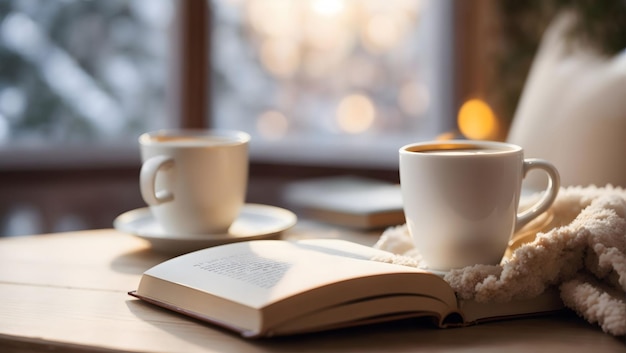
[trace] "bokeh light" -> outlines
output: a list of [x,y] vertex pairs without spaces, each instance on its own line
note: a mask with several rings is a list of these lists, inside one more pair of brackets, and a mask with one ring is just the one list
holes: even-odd
[[249,0],[247,9],[249,21],[255,31],[262,33],[268,36],[279,37],[297,33],[299,17],[294,15],[300,13],[300,2],[288,0],[275,0],[271,1],[261,0]]
[[263,113],[258,117],[257,122],[257,129],[260,135],[264,138],[268,140],[277,140],[285,136],[288,130],[289,122],[286,116],[278,111],[271,110]]
[[268,39],[263,42],[260,53],[261,62],[266,69],[277,77],[284,78],[289,77],[297,71],[300,65],[300,61],[299,50],[296,43],[294,43],[287,39],[277,39]]
[[461,107],[458,114],[458,126],[462,134],[469,139],[478,139],[476,140],[492,139],[497,136],[498,128],[498,123],[494,113],[487,103],[479,99],[469,99]]
[[314,12],[323,16],[335,16],[341,13],[345,8],[345,2],[342,0],[311,0],[311,7]]
[[342,99],[338,107],[336,116],[338,125],[341,131],[353,134],[362,133],[372,126],[375,119],[376,111],[371,99],[366,96],[359,94],[352,94]]
[[364,32],[363,40],[366,47],[373,52],[381,52],[387,50],[395,45],[401,39],[401,31],[397,19],[385,14],[376,14],[368,22]]
[[[279,119],[272,115],[265,116],[263,112],[274,110],[288,121],[288,136],[311,136],[316,140],[344,135],[349,139],[361,134],[401,135],[406,136],[410,130],[435,130],[437,125],[428,123],[435,96],[430,84],[431,74],[423,69],[431,64],[431,53],[423,53],[428,46],[426,31],[422,33],[421,28],[430,28],[430,22],[422,20],[424,7],[421,0],[247,0],[236,3],[242,6],[234,11],[230,5],[219,5],[227,10],[215,11],[220,30],[215,33],[214,41],[229,49],[215,51],[213,63],[221,89],[214,91],[215,97],[216,124],[241,129],[251,122],[255,125],[250,130],[258,132],[264,140],[272,133],[265,119]],[[438,11],[438,5],[428,5],[428,11]],[[266,87],[254,93],[247,87]]]

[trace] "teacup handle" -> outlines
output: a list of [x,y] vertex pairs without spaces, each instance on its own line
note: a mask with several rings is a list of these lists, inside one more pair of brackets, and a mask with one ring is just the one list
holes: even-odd
[[174,166],[174,160],[170,157],[161,155],[159,156],[151,157],[142,164],[140,175],[140,189],[142,197],[147,204],[152,206],[167,202],[174,199],[173,193],[167,190],[156,191],[156,176],[161,169],[166,170]]
[[548,210],[556,198],[560,187],[560,177],[556,168],[550,163],[544,160],[538,159],[525,159],[524,162],[523,169],[524,177],[531,169],[542,169],[548,174],[549,180],[548,185],[541,199],[531,207],[521,213],[517,214],[515,230],[516,231],[520,229],[525,225],[542,213]]

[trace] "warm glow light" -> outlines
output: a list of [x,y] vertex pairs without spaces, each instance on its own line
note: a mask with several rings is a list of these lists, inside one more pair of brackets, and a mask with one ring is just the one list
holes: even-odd
[[346,58],[348,57],[353,49],[353,36],[352,29],[350,25],[348,11],[342,8],[340,12],[331,16],[328,11],[322,13],[318,13],[322,10],[310,10],[304,14],[300,29],[302,30],[300,39],[300,47],[302,58],[301,69],[310,78],[318,79],[331,74],[345,65]]
[[271,140],[277,140],[285,136],[287,132],[289,124],[287,117],[283,114],[277,111],[266,111],[258,117],[257,122],[257,129],[260,135],[266,139]]
[[338,45],[339,39],[342,36],[337,36],[337,32],[335,30],[341,31],[341,27],[334,26],[319,20],[314,19],[310,19],[303,25],[304,34],[303,38],[307,45],[317,49],[332,50]]
[[300,28],[303,32],[301,38],[305,44],[314,48],[326,51],[331,51],[342,48],[342,44],[350,40],[351,34],[351,29],[347,22],[347,18],[345,17],[343,12],[335,16],[329,16],[316,13],[318,12],[311,11],[306,14]]
[[331,74],[345,65],[347,59],[352,53],[359,38],[366,51],[378,54],[391,50],[399,44],[416,19],[420,6],[418,0],[394,0],[393,5],[384,0],[358,1],[338,0],[249,0],[245,2],[247,21],[260,42],[259,53],[261,63],[266,70],[278,78],[289,78],[302,73],[308,78],[318,79]]
[[264,41],[261,47],[260,54],[261,61],[264,67],[270,72],[276,76],[282,78],[289,77],[297,71],[300,64],[300,53],[296,44],[287,39],[269,39]]
[[366,96],[358,94],[353,94],[342,99],[337,110],[337,122],[341,130],[348,133],[357,134],[366,131],[373,123],[375,118],[376,112],[375,108],[371,100]]
[[345,9],[345,5],[344,1],[340,0],[311,0],[311,7],[314,12],[323,16],[331,17],[339,14]]
[[373,16],[368,22],[364,35],[364,43],[367,48],[375,52],[378,52],[386,50],[394,46],[400,40],[400,30],[397,23],[393,17],[386,15],[381,14]]
[[293,34],[297,32],[298,24],[298,17],[293,14],[299,13],[299,1],[285,0],[274,0],[270,1],[262,0],[250,0],[248,8],[248,17],[251,24],[255,31],[271,36],[285,37]]
[[497,133],[497,120],[492,110],[487,103],[478,99],[472,99],[465,102],[460,109],[458,115],[458,125],[461,132],[464,136],[470,139],[489,139],[495,137]]

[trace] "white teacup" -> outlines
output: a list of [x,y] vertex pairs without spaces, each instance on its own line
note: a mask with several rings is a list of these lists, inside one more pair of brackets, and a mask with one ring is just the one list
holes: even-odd
[[[430,269],[447,270],[475,264],[496,264],[501,261],[511,237],[515,231],[548,209],[556,198],[560,185],[559,174],[555,167],[547,161],[536,159],[524,159],[522,147],[499,142],[454,140],[450,141],[435,141],[406,145],[399,150],[400,164],[400,180],[406,221],[415,245]],[[550,182],[541,199],[532,207],[518,214],[518,208],[523,177],[532,169],[540,169],[546,172]]]
[[248,145],[250,137],[247,133],[236,131],[198,130],[164,130],[142,134],[139,138],[143,163],[140,176],[140,188],[143,199],[149,205],[154,217],[167,232],[173,234],[217,234],[225,232],[235,220],[245,200],[248,177]]

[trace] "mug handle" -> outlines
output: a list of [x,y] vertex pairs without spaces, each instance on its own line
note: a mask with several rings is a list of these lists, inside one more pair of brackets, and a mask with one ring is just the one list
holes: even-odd
[[533,169],[542,169],[548,174],[549,180],[547,189],[545,190],[541,199],[530,208],[521,213],[517,214],[516,220],[515,231],[519,230],[525,225],[545,211],[550,207],[556,198],[560,187],[560,177],[558,172],[554,165],[544,160],[538,159],[525,159],[523,163],[523,175],[526,176],[527,172]]
[[174,160],[170,157],[161,155],[159,156],[151,157],[142,164],[140,175],[140,189],[142,197],[147,204],[151,206],[158,205],[175,199],[173,193],[167,190],[156,191],[156,176],[161,169],[166,170],[174,166]]

